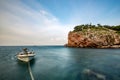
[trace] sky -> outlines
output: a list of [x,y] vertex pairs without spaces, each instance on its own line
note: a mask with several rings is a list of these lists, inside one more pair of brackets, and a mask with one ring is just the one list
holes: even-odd
[[67,43],[68,32],[73,30],[73,28],[77,25],[83,24],[87,24],[91,23],[96,25],[97,24],[118,25],[120,25],[120,0],[0,0],[0,46],[7,45],[53,45],[63,45]]

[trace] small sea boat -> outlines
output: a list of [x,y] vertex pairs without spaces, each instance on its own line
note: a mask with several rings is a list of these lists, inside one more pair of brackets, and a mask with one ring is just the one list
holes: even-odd
[[30,50],[29,52],[27,48],[24,48],[23,51],[18,53],[17,56],[18,60],[26,62],[28,62],[34,58],[35,54],[32,50],[30,53]]

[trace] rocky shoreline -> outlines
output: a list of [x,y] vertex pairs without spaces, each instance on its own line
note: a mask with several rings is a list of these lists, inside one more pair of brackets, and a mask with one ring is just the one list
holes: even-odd
[[82,47],[74,46],[70,46],[67,44],[65,44],[65,47],[69,47],[76,48],[92,48],[105,49],[110,49],[108,48],[113,49],[119,49],[120,47],[120,45],[118,45],[106,46],[94,47],[87,47],[89,46]]
[[120,34],[116,33],[116,31],[108,29],[105,28],[100,30],[99,29],[87,28],[89,29],[85,29],[81,31],[76,31],[78,32],[73,31],[69,32],[68,37],[68,43],[64,46],[70,47],[85,48],[120,48]]

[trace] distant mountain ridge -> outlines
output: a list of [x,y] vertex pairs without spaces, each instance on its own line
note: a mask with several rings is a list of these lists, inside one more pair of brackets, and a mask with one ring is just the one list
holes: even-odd
[[70,31],[68,35],[68,42],[66,46],[70,47],[74,47],[89,48],[120,48],[120,26],[111,26],[105,25],[103,26],[99,24],[97,26],[89,24],[90,25],[86,24],[88,25],[83,25],[75,26],[73,31]]

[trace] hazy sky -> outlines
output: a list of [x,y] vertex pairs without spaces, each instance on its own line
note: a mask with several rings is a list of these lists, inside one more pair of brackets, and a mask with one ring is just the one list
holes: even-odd
[[63,44],[67,43],[67,36],[69,31],[73,29],[75,25],[82,24],[90,23],[95,24],[99,23],[101,24],[116,25],[120,24],[120,0],[0,0],[0,45],[65,45]]

